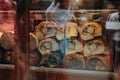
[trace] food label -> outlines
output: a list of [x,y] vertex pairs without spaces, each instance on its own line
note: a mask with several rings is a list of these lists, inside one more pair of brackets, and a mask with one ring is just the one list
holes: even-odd
[[111,29],[116,30],[120,29],[120,22],[106,22],[106,29]]

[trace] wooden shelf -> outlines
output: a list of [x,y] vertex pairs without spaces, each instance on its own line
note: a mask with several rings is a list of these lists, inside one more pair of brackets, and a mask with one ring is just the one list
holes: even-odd
[[[102,79],[107,80],[108,80],[108,79],[110,76],[113,80],[117,80],[118,76],[118,74],[114,72],[106,72],[94,71],[84,70],[80,70],[66,69],[55,68],[51,68],[39,67],[32,66],[30,67],[30,71],[31,71],[35,73],[41,73],[41,74],[45,72],[49,74],[56,74],[61,75],[59,74],[66,75],[67,75],[75,77],[79,77],[79,78],[83,77],[89,79],[89,77],[95,80],[101,79],[104,80]],[[10,71],[13,70],[11,71],[15,70],[14,65],[4,64],[0,64],[0,70],[5,70],[9,71],[8,70]]]
[[0,64],[0,69],[1,69],[14,70],[15,69],[14,65],[10,64]]
[[117,73],[113,72],[109,72],[99,71],[95,71],[83,70],[79,70],[67,69],[53,68],[37,67],[30,67],[31,70],[37,72],[41,71],[41,70],[45,71],[43,70],[47,71],[52,72],[61,72],[73,74],[80,74],[89,75],[93,75],[98,76],[96,75],[102,76],[106,76],[110,74],[111,74],[115,77],[117,77]]

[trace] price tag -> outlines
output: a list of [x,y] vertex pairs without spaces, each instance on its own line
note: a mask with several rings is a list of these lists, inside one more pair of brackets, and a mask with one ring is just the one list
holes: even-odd
[[106,22],[106,29],[109,29],[116,30],[120,29],[120,22]]

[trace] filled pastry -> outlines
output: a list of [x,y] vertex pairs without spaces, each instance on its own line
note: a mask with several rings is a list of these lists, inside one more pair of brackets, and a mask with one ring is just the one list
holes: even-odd
[[41,61],[42,57],[42,56],[36,48],[34,51],[33,49],[33,51],[29,53],[29,62],[30,66],[39,66],[39,62]]
[[44,21],[42,22],[36,26],[35,27],[35,35],[37,36],[38,40],[41,40],[47,37],[51,37],[55,36],[56,32],[56,28],[55,25],[48,21]]
[[62,40],[60,44],[60,48],[61,52],[65,54],[66,55],[72,53],[77,53],[77,52],[81,53],[83,50],[83,45],[79,40],[75,39],[65,39],[67,40]]
[[39,42],[38,49],[41,53],[42,55],[43,53],[43,55],[48,53],[52,51],[56,51],[59,50],[59,46],[55,39],[53,38],[47,38]]
[[73,37],[77,37],[78,35],[78,29],[77,31],[78,26],[77,23],[73,22],[67,22],[66,29],[66,37],[68,38]]
[[1,35],[0,42],[1,46],[6,50],[13,50],[14,48],[14,33],[12,32],[5,32]]
[[65,26],[62,27],[62,25],[59,29],[57,28],[56,38],[59,40],[61,40],[65,38],[77,37],[78,35],[78,28],[77,30],[78,26],[77,23],[73,22],[67,22]]
[[110,56],[102,54],[98,54],[100,55],[95,55],[88,57],[86,65],[86,67],[88,70],[101,71],[112,71],[112,66],[113,68],[112,63],[112,61],[110,60],[112,60]]
[[99,36],[102,36],[102,27],[99,23],[91,21],[92,22],[87,22],[83,24],[79,30],[81,39],[84,40],[89,40]]
[[90,56],[96,54],[104,54],[106,46],[103,40],[91,40],[93,41],[89,41],[85,43],[84,48],[84,55],[86,56]]
[[44,55],[42,60],[40,62],[40,66],[42,66],[52,68],[60,68],[62,63],[62,59],[58,56],[60,55],[58,55],[54,52],[52,52],[49,54]]
[[66,55],[66,59],[65,57],[66,61],[65,65],[67,69],[76,69],[80,70],[81,69],[85,69],[85,59],[83,55],[74,53],[73,53]]

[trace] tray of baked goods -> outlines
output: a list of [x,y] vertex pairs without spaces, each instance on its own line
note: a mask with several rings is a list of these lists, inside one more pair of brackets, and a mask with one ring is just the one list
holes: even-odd
[[[109,45],[109,40],[108,42],[105,26],[105,22],[110,11],[111,10],[95,10],[97,11],[91,10],[84,10],[80,12],[80,10],[76,12],[77,21],[72,20],[67,22],[65,27],[57,25],[54,21],[50,20],[45,20],[45,15],[42,11],[42,15],[39,11],[33,12],[35,11],[31,11],[30,16],[31,16],[30,21],[34,23],[29,27],[34,26],[30,29],[34,29],[29,32],[30,41],[30,45],[29,64],[32,66],[50,68],[64,69],[79,70],[99,71],[110,72],[114,72],[114,68],[112,54],[112,49]],[[85,11],[85,13],[82,12]],[[37,16],[36,18],[34,17]],[[38,18],[39,16],[39,20]]]
[[[106,19],[107,15],[104,14],[108,14],[109,10],[108,11],[104,10],[102,11],[98,10],[98,11],[89,10],[84,12],[84,10],[82,11],[76,11],[76,15],[77,19],[76,21],[69,21],[66,23],[66,27],[61,26],[57,25],[54,21],[49,20],[45,20],[45,16],[44,11],[31,11],[30,15],[30,19],[31,23],[30,24],[29,43],[29,65],[37,68],[38,67],[53,68],[62,69],[81,70],[85,70],[110,72],[114,72],[114,68],[112,56],[112,50],[108,43],[106,35],[105,25],[102,21]],[[2,33],[1,32],[0,43],[0,63],[3,64],[14,64],[14,48],[13,43],[14,45],[14,30],[9,30],[9,31]]]

